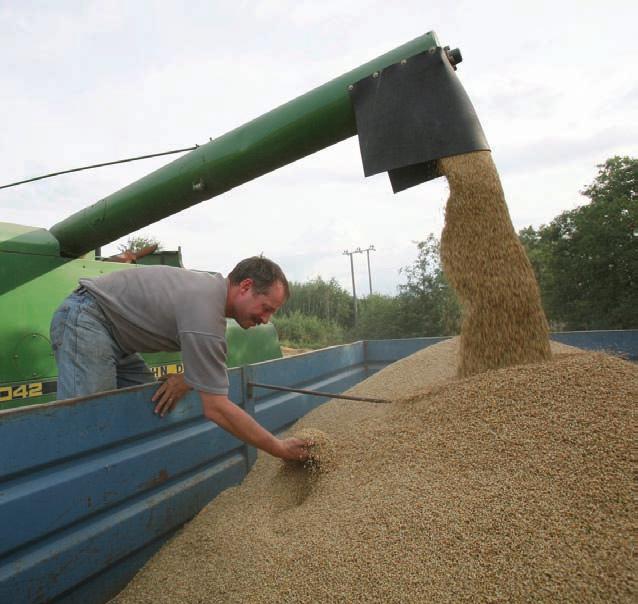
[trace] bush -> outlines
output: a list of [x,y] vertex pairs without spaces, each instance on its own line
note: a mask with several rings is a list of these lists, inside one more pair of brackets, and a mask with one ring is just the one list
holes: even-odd
[[390,339],[401,337],[401,313],[400,302],[398,298],[382,295],[374,294],[360,301],[358,309],[358,321],[356,326],[352,331],[352,340],[371,339]]
[[335,322],[345,328],[353,326],[353,309],[352,298],[338,283],[334,277],[326,282],[320,276],[305,283],[290,282],[291,295],[289,300],[283,305],[278,314],[279,318],[283,315],[289,316],[296,312],[309,316],[314,316],[324,320]]
[[313,315],[306,315],[298,311],[294,311],[287,315],[273,317],[273,323],[278,333],[281,345],[297,348],[311,348],[315,349],[344,343],[345,339],[344,330],[334,320],[322,319]]

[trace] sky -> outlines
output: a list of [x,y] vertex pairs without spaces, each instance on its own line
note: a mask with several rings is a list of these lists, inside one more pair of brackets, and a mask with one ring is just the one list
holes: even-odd
[[[514,227],[539,226],[587,201],[579,192],[596,178],[597,166],[613,155],[638,156],[638,65],[637,4],[629,1],[465,1],[449,2],[336,0],[202,1],[59,1],[0,0],[0,53],[5,67],[0,71],[0,185],[61,170],[205,143],[432,29],[444,45],[460,48],[464,58],[456,72],[474,105],[499,170]],[[394,195],[386,173],[364,178],[357,138],[353,137],[149,226],[134,234],[158,239],[166,250],[181,247],[185,267],[227,273],[243,257],[262,253],[278,262],[292,281],[335,278],[351,292],[350,260],[342,252],[375,245],[370,260],[373,293],[393,295],[405,278],[399,271],[417,258],[416,244],[431,233],[440,238],[448,189],[443,177]],[[81,172],[0,190],[0,221],[46,228],[177,158],[171,156]],[[353,256],[358,296],[370,293],[365,253]],[[104,254],[115,253],[126,237],[102,248]]]

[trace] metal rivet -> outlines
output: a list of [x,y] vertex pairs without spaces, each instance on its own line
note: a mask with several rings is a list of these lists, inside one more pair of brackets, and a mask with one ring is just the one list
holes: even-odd
[[354,89],[354,85],[350,84],[349,86],[348,84],[348,90],[351,91]]
[[399,62],[403,65],[405,65],[407,63],[407,59],[403,59]]
[[434,54],[436,52],[436,48],[434,47],[433,47],[428,50],[428,51],[430,54]]
[[376,71],[372,74],[373,76],[373,78],[377,78],[379,76],[379,72],[377,71]]

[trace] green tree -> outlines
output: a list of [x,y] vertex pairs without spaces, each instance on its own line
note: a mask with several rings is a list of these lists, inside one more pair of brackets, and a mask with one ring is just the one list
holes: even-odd
[[547,243],[544,227],[536,231],[532,226],[522,229],[519,233],[519,237],[525,249],[535,274],[541,294],[544,309],[550,323],[551,329],[557,329],[561,326],[556,325],[551,310],[551,302],[548,301],[549,293],[553,288],[553,274],[549,271],[550,263],[550,247]]
[[351,295],[342,288],[334,277],[326,282],[320,276],[305,283],[294,282],[290,283],[291,295],[288,301],[279,311],[279,315],[284,316],[298,312],[305,315],[317,317],[322,320],[333,321],[346,330],[353,326],[353,305]]
[[359,309],[358,322],[351,334],[350,340],[369,339],[386,339],[399,338],[404,331],[404,327],[401,314],[401,300],[397,297],[377,294],[373,294],[359,301]]
[[120,244],[117,249],[121,252],[127,252],[138,253],[147,248],[154,246],[156,246],[155,250],[158,251],[162,249],[161,243],[155,238],[151,236],[146,236],[140,235],[138,236],[132,236],[128,238],[125,244]]
[[296,310],[286,315],[274,315],[273,320],[281,345],[299,348],[321,348],[332,345],[341,344],[345,342],[344,331],[334,320],[322,319],[313,315],[306,315]]
[[399,297],[402,328],[399,337],[408,337],[446,335],[458,333],[461,319],[461,309],[457,297],[446,279],[441,266],[440,255],[440,241],[431,233],[426,240],[417,243],[418,256],[413,264],[400,270],[406,277],[407,282],[399,286]]
[[592,184],[584,189],[581,193],[590,199],[593,204],[602,203],[614,200],[624,200],[624,204],[628,207],[633,206],[638,202],[638,159],[625,156],[615,156],[607,160],[604,164],[598,165],[599,172]]
[[593,183],[581,192],[590,202],[574,210],[561,213],[548,225],[543,225],[536,232],[531,226],[521,231],[520,236],[538,277],[546,312],[551,323],[569,329],[621,329],[638,327],[638,159],[626,157],[612,157],[599,167],[599,172]]

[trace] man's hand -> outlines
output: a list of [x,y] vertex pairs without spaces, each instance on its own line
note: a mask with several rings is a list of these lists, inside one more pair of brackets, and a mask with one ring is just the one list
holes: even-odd
[[163,417],[174,408],[176,404],[191,388],[184,381],[184,374],[172,374],[165,379],[152,397],[152,401],[157,403],[153,411]]
[[307,460],[309,456],[309,447],[314,443],[311,441],[294,438],[288,438],[283,440],[280,440],[281,450],[277,456],[285,460],[291,460],[303,462]]
[[238,438],[276,457],[290,460],[305,461],[309,455],[308,448],[313,442],[294,438],[278,439],[263,427],[252,417],[242,409],[232,402],[224,395],[217,395],[200,391],[204,415],[222,428]]
[[130,250],[125,250],[119,254],[108,257],[106,260],[111,262],[130,263],[137,263],[137,260],[154,252],[157,248],[159,244],[155,244],[150,246],[146,246],[137,252],[134,252]]

